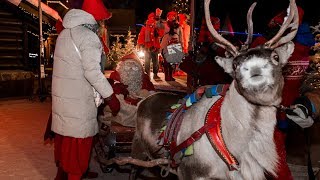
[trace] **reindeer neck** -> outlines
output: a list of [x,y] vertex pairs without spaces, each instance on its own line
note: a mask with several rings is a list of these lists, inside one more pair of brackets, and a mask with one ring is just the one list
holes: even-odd
[[[248,121],[248,117],[250,117],[253,112],[255,108],[255,106],[247,101],[238,91],[235,86],[235,82],[231,82],[233,83],[230,85],[228,93],[227,93],[221,110],[222,112],[222,116],[226,116],[225,118],[223,117],[223,121],[233,121],[229,123],[234,123],[241,127],[247,128],[250,126],[250,122]],[[223,113],[224,111],[229,113]]]
[[[270,149],[271,146],[274,146],[273,137],[274,128],[276,123],[276,108],[272,106],[262,106],[251,104],[242,96],[238,92],[235,88],[234,83],[232,83],[221,108],[222,128],[222,135],[227,146],[230,152],[237,158],[240,163],[240,168],[247,165],[241,165],[241,162],[250,162],[254,163],[261,162],[266,162],[263,164],[257,164],[257,168],[260,167],[271,173],[274,173],[275,162],[277,162],[277,156],[275,151],[273,151],[274,147],[267,153],[263,151],[266,149]],[[266,156],[261,156],[261,154],[266,154]],[[244,154],[248,154],[248,156],[243,156]]]
[[239,143],[248,143],[253,135],[254,131],[259,127],[261,123],[264,126],[270,126],[270,129],[274,127],[275,122],[269,122],[271,121],[275,121],[275,116],[276,108],[271,106],[263,106],[255,105],[249,102],[236,90],[234,81],[230,86],[228,93],[226,95],[225,99],[221,108],[222,128],[223,135],[227,142],[231,142],[236,141],[241,138],[243,139]]

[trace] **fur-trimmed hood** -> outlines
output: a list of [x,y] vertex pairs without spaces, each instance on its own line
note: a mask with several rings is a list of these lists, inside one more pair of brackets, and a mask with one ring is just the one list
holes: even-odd
[[87,24],[97,24],[97,23],[93,16],[85,11],[78,9],[71,9],[71,10],[67,12],[67,13],[63,19],[63,27],[66,28],[72,28],[80,25]]

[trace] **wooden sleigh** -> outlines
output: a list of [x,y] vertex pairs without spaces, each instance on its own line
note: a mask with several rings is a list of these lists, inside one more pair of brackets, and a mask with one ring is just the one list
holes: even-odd
[[[100,162],[103,160],[107,160],[113,158],[122,153],[129,153],[131,152],[131,148],[133,137],[135,132],[135,128],[131,127],[127,127],[113,121],[110,125],[106,125],[100,128],[100,131],[94,146],[94,149],[96,153],[98,162]],[[100,163],[101,170],[105,173],[111,173],[114,168],[114,166],[109,166],[102,163]]]

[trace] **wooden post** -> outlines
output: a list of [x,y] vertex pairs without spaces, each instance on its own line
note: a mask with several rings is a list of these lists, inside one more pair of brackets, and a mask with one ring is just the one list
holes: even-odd
[[39,71],[38,75],[39,85],[38,83],[39,89],[39,95],[40,101],[43,101],[45,99],[44,96],[44,91],[43,86],[45,75],[43,60],[44,56],[44,47],[43,40],[42,23],[42,15],[41,0],[38,1],[39,17],[39,42],[40,47],[39,56]]
[[29,71],[28,56],[29,58],[28,49],[28,34],[27,29],[28,31],[28,26],[26,22],[23,22],[23,26],[22,26],[24,30],[23,48],[23,54],[25,69],[28,69]]
[[190,34],[189,43],[188,47],[189,51],[194,51],[194,45],[195,41],[194,43],[195,39],[194,27],[195,11],[195,0],[191,0],[190,3],[190,32],[191,30]]

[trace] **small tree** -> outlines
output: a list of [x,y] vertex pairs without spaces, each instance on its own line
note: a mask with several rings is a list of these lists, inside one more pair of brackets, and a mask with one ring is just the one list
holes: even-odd
[[122,45],[123,46],[120,40],[120,37],[123,37],[123,35],[111,35],[112,37],[116,37],[116,41],[112,43],[109,54],[107,56],[106,69],[114,69],[121,56],[122,52],[121,54]]
[[[116,38],[115,42],[113,42],[109,53],[107,56],[107,66],[109,66],[108,70],[109,69],[113,69],[121,58],[126,55],[132,53],[135,49],[135,38],[136,36],[131,33],[130,28],[127,35],[121,35],[117,34],[115,35],[111,35],[111,37],[115,37]],[[123,42],[122,39],[124,39],[124,43],[121,42]]]
[[135,49],[135,38],[136,36],[131,34],[130,28],[128,31],[127,37],[126,35],[125,41],[126,43],[124,45],[124,55],[132,53]]

